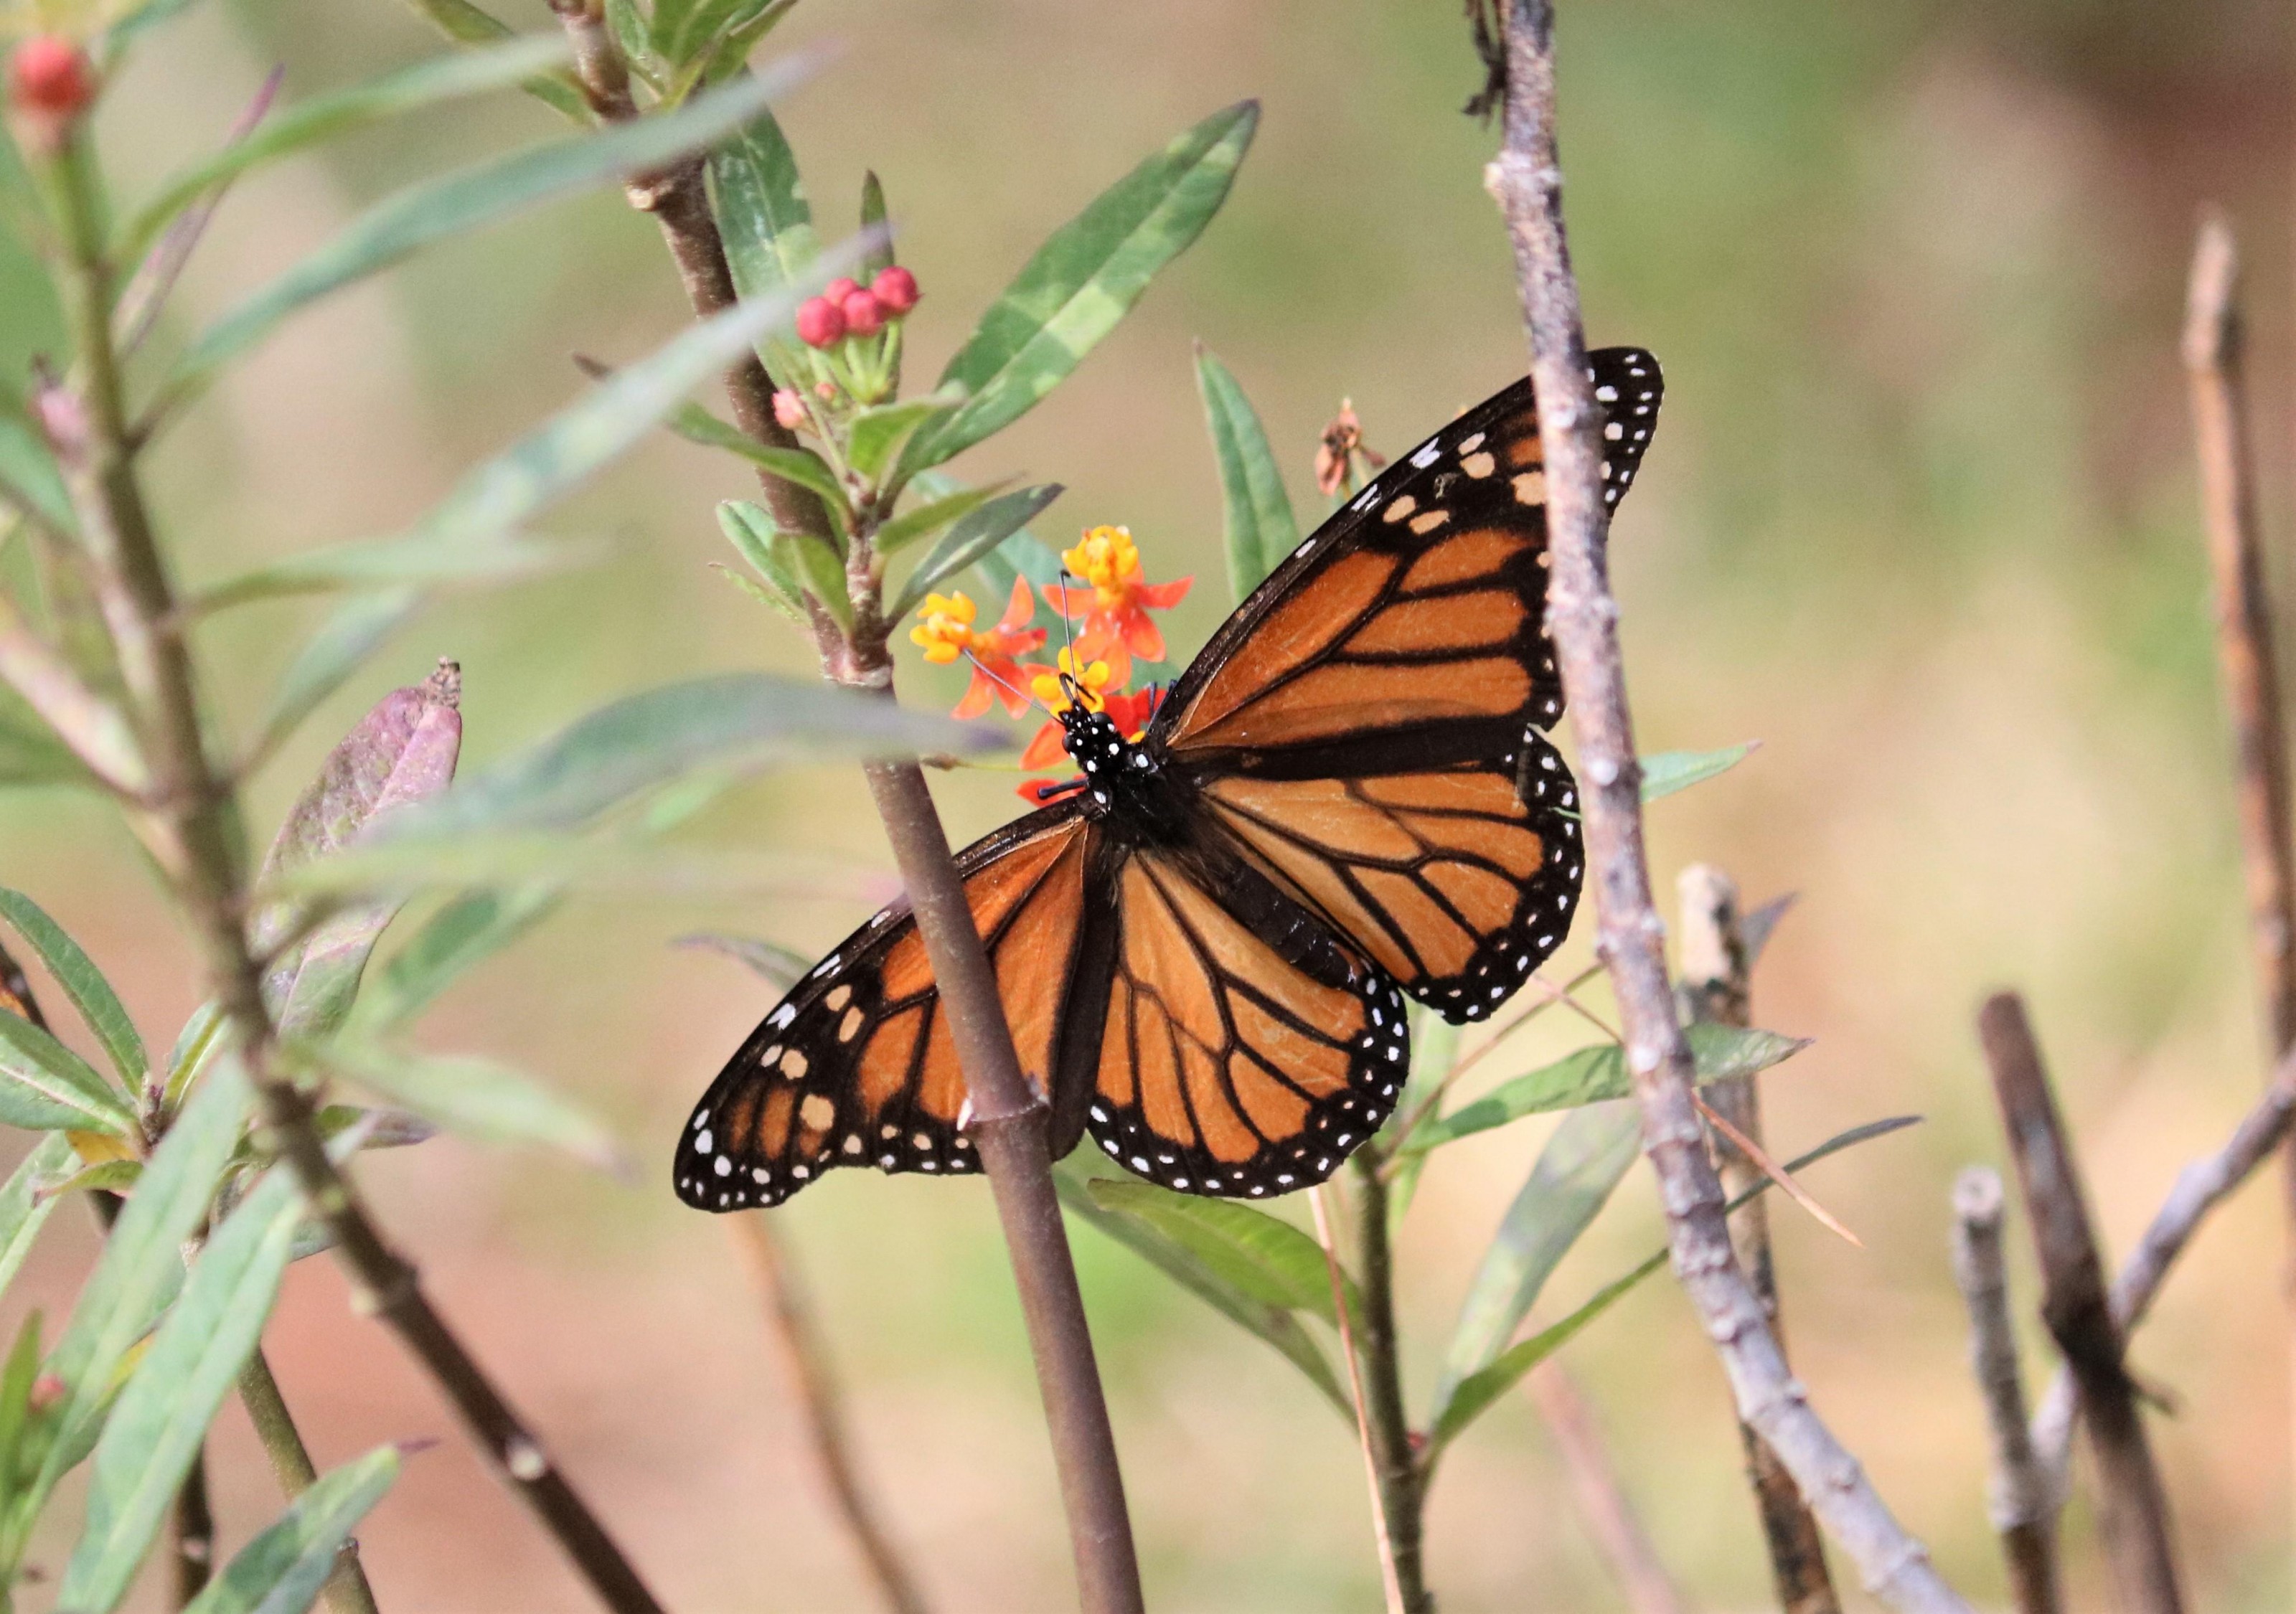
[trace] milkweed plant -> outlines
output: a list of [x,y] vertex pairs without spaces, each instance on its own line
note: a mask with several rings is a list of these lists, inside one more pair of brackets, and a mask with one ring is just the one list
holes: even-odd
[[[1250,102],[1215,111],[1110,185],[1030,256],[929,389],[903,373],[908,325],[960,316],[899,261],[884,192],[872,174],[849,240],[826,245],[773,103],[820,67],[751,59],[791,0],[557,0],[562,30],[522,38],[465,0],[426,4],[452,41],[439,55],[342,88],[267,86],[234,129],[143,194],[112,184],[94,136],[130,53],[159,49],[186,0],[43,0],[10,10],[0,225],[41,272],[7,318],[46,335],[31,365],[0,383],[0,788],[75,794],[126,824],[183,924],[184,965],[206,999],[181,1028],[138,1026],[94,959],[44,908],[40,870],[15,866],[0,899],[0,1117],[27,1144],[0,1194],[0,1287],[68,1201],[87,1205],[105,1234],[69,1315],[16,1315],[0,1368],[0,1605],[39,1576],[75,1614],[118,1607],[155,1553],[169,1558],[178,1607],[216,1610],[373,1608],[352,1534],[411,1457],[393,1445],[316,1474],[260,1346],[288,1265],[328,1258],[450,1395],[476,1440],[611,1607],[652,1607],[640,1578],[435,1311],[356,1186],[359,1157],[376,1148],[540,1143],[605,1168],[664,1157],[660,1140],[622,1139],[542,1080],[476,1056],[417,1052],[410,1035],[450,982],[516,941],[600,870],[693,865],[678,827],[727,782],[797,759],[906,754],[967,768],[1018,766],[1030,802],[1061,792],[1058,709],[1079,700],[1139,733],[1176,654],[1157,619],[1192,586],[1118,511],[1054,519],[1058,486],[959,479],[945,468],[1032,409],[1092,351],[1222,208],[1259,118]],[[1357,1430],[1376,1459],[1388,1535],[1415,1600],[1420,1503],[1447,1451],[1507,1388],[1663,1263],[1660,1254],[1525,1335],[1545,1280],[1636,1158],[1636,1119],[1614,1038],[1527,1070],[1506,1038],[1523,1020],[1570,1007],[1576,982],[1554,981],[1464,1052],[1458,1030],[1414,1010],[1414,1069],[1395,1116],[1333,1186],[1332,1217],[1175,1194],[1078,1156],[1057,1167],[1061,1204],[1283,1357],[1338,1417],[1321,1460],[1353,1463]],[[619,185],[651,211],[703,195],[734,294],[655,352],[592,378],[404,528],[210,577],[195,523],[151,504],[143,463],[223,377],[291,318],[419,252],[563,196]],[[586,555],[539,524],[596,471],[660,429],[727,454],[775,496],[662,512],[663,523],[716,520],[731,547],[725,576],[833,658],[898,645],[968,676],[952,715],[905,709],[866,692],[740,670],[627,694],[475,775],[455,777],[463,707],[524,669],[445,664],[423,684],[380,692],[275,826],[250,823],[242,793],[331,696],[367,681],[370,658],[446,592],[511,586]],[[179,318],[169,294],[236,180],[459,98],[523,90],[568,115],[571,133],[415,180],[203,326]],[[1461,1299],[1431,1401],[1404,1408],[1391,1243],[1423,1177],[1456,1141],[1564,1109]],[[1234,374],[1201,349],[1195,366],[1226,512],[1226,584],[1241,600],[1301,537],[1276,454]],[[278,1518],[246,1541],[216,1542],[198,1503],[208,1424],[233,1395],[245,1399],[282,1481]],[[225,709],[205,628],[252,603],[308,601],[307,635],[258,709]],[[1695,1035],[1702,1078],[1744,1077],[1800,1045],[1772,1032],[1708,1025]],[[1318,452],[1317,496],[1337,507],[1372,462],[1349,410]],[[771,424],[699,401],[712,379],[759,363]],[[1741,749],[1647,758],[1649,797],[1720,774]],[[787,949],[764,937],[742,954],[786,984]],[[34,1539],[75,1541],[62,1561],[35,1562]]]

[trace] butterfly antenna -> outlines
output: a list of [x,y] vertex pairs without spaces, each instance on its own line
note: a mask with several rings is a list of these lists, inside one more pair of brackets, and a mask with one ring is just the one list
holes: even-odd
[[1061,600],[1060,614],[1063,628],[1064,646],[1069,651],[1069,664],[1073,667],[1075,663],[1073,628],[1069,610],[1071,575],[1064,564],[1061,567],[1059,586]]
[[1031,690],[1015,684],[1001,676],[979,659],[973,652],[966,651],[966,658],[974,668],[998,686],[1022,699],[1029,707],[1044,711],[1047,717],[1051,716],[1050,708],[1036,699]]

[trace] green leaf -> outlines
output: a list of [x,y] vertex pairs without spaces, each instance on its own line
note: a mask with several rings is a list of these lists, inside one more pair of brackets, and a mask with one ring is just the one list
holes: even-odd
[[[897,624],[922,603],[927,594],[967,567],[980,565],[1013,539],[1029,537],[1021,528],[1057,498],[1065,489],[1056,482],[1024,488],[988,500],[957,520],[912,570],[888,617]],[[1013,580],[1008,578],[992,603],[1010,597]]]
[[585,835],[553,831],[477,831],[440,840],[382,838],[349,848],[318,862],[281,873],[262,890],[270,897],[354,894],[403,898],[428,891],[549,886],[562,890],[726,900],[744,897],[823,900],[849,900],[861,882],[859,875],[835,876],[836,864],[767,848],[711,848],[659,844],[643,835]]
[[[1054,551],[1023,528],[972,562],[990,600],[1008,600],[1019,578],[1026,577],[1033,586],[1056,584],[1062,564]],[[915,477],[915,487],[929,497],[939,497],[961,489],[967,484],[942,471],[927,471]],[[920,562],[919,573],[928,562]]]
[[[1469,1103],[1417,1127],[1403,1146],[1409,1151],[1422,1152],[1530,1115],[1629,1096],[1633,1089],[1620,1045],[1603,1043],[1578,1050],[1554,1063],[1506,1082]],[[1756,1073],[1780,1062],[1809,1045],[1809,1041],[1766,1031],[1695,1024],[1686,1028],[1700,1085]]]
[[[1430,1471],[1446,1446],[1506,1390],[1635,1287],[1666,1265],[1669,1253],[1664,1247],[1620,1278],[1603,1287],[1570,1315],[1500,1354],[1490,1364],[1459,1382],[1430,1430],[1425,1462]],[[1874,1122],[1846,1131],[1785,1165],[1787,1173],[1796,1172],[1841,1150],[1917,1123],[1921,1117],[1903,1116]],[[1767,1177],[1729,1201],[1725,1213],[1736,1209],[1774,1185]]]
[[[1329,1322],[1334,1320],[1330,1270],[1323,1249],[1310,1235],[1288,1223],[1236,1201],[1193,1197],[1132,1179],[1093,1178],[1086,1186],[1093,1201],[1102,1208],[1136,1218],[1185,1249],[1244,1296],[1263,1305],[1309,1312]],[[1351,1314],[1357,1303],[1350,1283],[1348,1296]]]
[[[674,433],[698,445],[727,451],[765,469],[778,478],[808,488],[822,499],[840,533],[849,531],[852,517],[843,484],[825,462],[808,449],[779,447],[760,443],[698,404],[688,403],[673,413],[667,422]],[[790,300],[794,293],[771,292],[759,295]]]
[[787,557],[776,551],[774,541],[779,531],[768,512],[748,501],[722,501],[717,509],[720,527],[737,552],[763,581],[765,600],[802,624],[806,620],[802,604],[802,586]]
[[1759,741],[1751,741],[1717,750],[1702,752],[1669,751],[1639,758],[1642,799],[1645,804],[1715,777],[1733,767],[1755,750]]
[[60,1607],[103,1614],[123,1600],[163,1522],[214,1416],[253,1350],[275,1301],[301,1210],[298,1185],[291,1170],[275,1167],[216,1230],[193,1264],[176,1302],[112,1407],[95,1448],[84,1529],[57,1592]]
[[878,174],[873,169],[865,171],[859,209],[859,231],[876,242],[860,271],[865,283],[873,283],[877,275],[894,263],[884,192]]
[[678,75],[668,96],[672,102],[682,102],[697,86],[719,84],[742,71],[753,49],[792,9],[796,0],[772,0],[761,4],[756,0],[749,0],[706,52],[697,55]]
[[392,955],[356,1001],[348,1025],[349,1034],[370,1041],[411,1022],[462,974],[512,943],[554,911],[562,898],[557,889],[528,887],[465,893],[447,903]]
[[1055,1184],[1065,1209],[1131,1250],[1210,1306],[1278,1351],[1321,1390],[1343,1418],[1354,1421],[1352,1404],[1322,1349],[1289,1309],[1250,1298],[1189,1250],[1136,1217],[1102,1208],[1090,1191],[1090,1184],[1112,1180],[1087,1177],[1065,1164],[1054,1167]]
[[981,507],[998,492],[997,485],[986,487],[968,488],[936,498],[884,524],[877,532],[875,547],[881,555],[892,555]]
[[1639,1153],[1639,1111],[1632,1100],[1621,1100],[1585,1107],[1568,1115],[1545,1146],[1527,1180],[1504,1217],[1465,1297],[1447,1351],[1431,1421],[1438,1423],[1458,1383],[1488,1365],[1505,1347],[1557,1265],[1591,1223]]
[[77,521],[62,474],[49,452],[23,419],[0,408],[0,488],[20,499],[41,520],[60,533],[76,532]]
[[34,1419],[29,1399],[39,1372],[42,1314],[36,1308],[25,1316],[0,1372],[0,1517],[12,1514],[17,1488],[25,1477],[23,1454],[25,1436]]
[[137,1091],[150,1068],[147,1052],[130,1016],[104,976],[82,948],[29,895],[0,886],[0,918],[14,929],[37,953],[70,999],[79,1015],[100,1041],[127,1092]]
[[1300,537],[1297,522],[1277,465],[1259,416],[1234,375],[1219,359],[1199,343],[1196,349],[1197,377],[1218,463],[1225,500],[1226,545],[1233,596],[1239,603],[1297,547]]
[[794,155],[773,114],[760,111],[740,133],[710,153],[709,168],[718,225],[737,290],[743,299],[753,299],[806,283],[818,256],[818,243]]
[[703,80],[726,42],[754,29],[753,41],[784,16],[795,0],[700,0],[687,10],[663,47],[662,55],[677,70],[673,102]]
[[356,1526],[389,1490],[402,1467],[398,1449],[385,1446],[327,1473],[295,1499],[281,1517],[250,1541],[184,1609],[184,1614],[300,1614],[312,1606]]
[[234,1053],[222,1059],[193,1094],[148,1160],[136,1191],[124,1205],[46,1368],[66,1386],[65,1398],[49,1427],[53,1435],[32,1488],[35,1497],[45,1497],[58,1478],[93,1448],[121,1364],[177,1292],[184,1277],[180,1249],[205,1219],[224,1167],[233,1154],[252,1101],[250,1086]]
[[675,938],[672,946],[705,948],[739,960],[774,987],[784,991],[794,986],[815,964],[816,959],[782,945],[758,938],[712,932],[691,934]]
[[953,412],[964,403],[964,394],[952,388],[915,398],[867,406],[856,411],[848,422],[846,461],[854,471],[873,485],[878,483],[915,432],[931,421]]
[[627,1172],[627,1156],[610,1128],[593,1114],[528,1076],[490,1060],[468,1055],[428,1055],[355,1040],[339,1039],[300,1052],[363,1087],[447,1131],[486,1143],[541,1145],[556,1149],[603,1170]]
[[425,597],[416,587],[398,586],[354,594],[338,604],[308,642],[280,681],[242,771],[250,773],[272,756],[297,727],[422,607]]
[[98,1132],[119,1137],[134,1136],[135,1125],[132,1110],[118,1091],[82,1059],[45,1031],[10,1012],[0,1010],[0,1122],[31,1130],[65,1129]]
[[1044,244],[989,311],[940,378],[964,386],[972,397],[958,412],[914,439],[904,463],[912,471],[943,463],[1018,418],[1065,378],[1133,307],[1155,274],[1193,242],[1224,201],[1258,122],[1258,103],[1245,101],[1205,119],[1105,192]]
[[571,44],[562,34],[542,34],[439,57],[293,105],[266,119],[244,138],[194,163],[163,186],[119,233],[112,249],[113,262],[138,264],[174,218],[198,200],[254,168],[373,123],[462,97],[521,83],[569,61]]
[[[68,1170],[78,1157],[69,1139],[62,1132],[50,1132],[32,1149],[0,1188],[0,1295],[4,1295],[24,1262],[42,1227],[57,1202],[56,1198],[37,1195],[37,1184],[59,1172]],[[0,1462],[0,1478],[10,1472],[4,1461]]]
[[337,237],[250,298],[201,335],[180,362],[167,390],[185,394],[305,306],[441,239],[498,221],[537,203],[647,172],[714,143],[758,115],[769,100],[793,86],[809,69],[783,64],[751,80],[713,92],[673,112],[613,126],[602,133],[516,152],[400,193],[370,209]]
[[[338,743],[284,821],[262,867],[266,881],[344,849],[382,815],[440,795],[453,781],[462,739],[459,670],[444,662],[426,683],[394,690]],[[266,972],[263,988],[283,1035],[307,1040],[331,1034],[347,1015],[373,946],[398,911],[397,902],[360,903],[330,915],[283,954]],[[269,952],[290,929],[299,928],[301,915],[290,905],[258,912],[254,931],[258,947]]]
[[33,718],[0,705],[0,786],[30,786],[94,783],[91,776],[69,749]]
[[124,1193],[140,1180],[144,1163],[133,1159],[107,1159],[93,1165],[78,1166],[76,1157],[59,1172],[34,1184],[34,1198],[43,1202],[52,1201],[75,1192],[107,1191]]
[[371,591],[415,586],[491,586],[525,578],[591,561],[601,553],[595,545],[513,537],[436,536],[420,533],[364,540],[304,552],[199,591],[186,606],[193,613],[206,614],[256,601],[356,589]]

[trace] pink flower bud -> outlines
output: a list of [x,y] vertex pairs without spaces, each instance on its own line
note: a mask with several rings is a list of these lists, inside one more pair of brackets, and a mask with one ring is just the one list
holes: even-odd
[[850,333],[859,336],[873,335],[884,326],[886,311],[871,291],[857,290],[844,299],[841,309],[845,325]]
[[773,412],[777,422],[786,430],[796,431],[807,423],[808,413],[800,395],[792,389],[782,389],[773,395]]
[[796,332],[804,342],[816,348],[828,348],[846,335],[846,315],[839,305],[824,297],[809,299],[800,306],[796,317]]
[[839,394],[835,383],[826,381],[816,383],[816,395],[825,403],[833,402]]
[[69,1394],[70,1387],[62,1378],[53,1373],[44,1373],[37,1376],[31,1386],[28,1398],[30,1408],[35,1412],[45,1412],[64,1400]]
[[881,271],[872,283],[871,291],[890,317],[898,318],[911,310],[919,300],[920,291],[914,274],[906,267],[892,266]]
[[849,297],[862,288],[852,278],[841,276],[831,282],[824,289],[822,295],[832,303],[841,307]]
[[36,35],[22,40],[12,56],[9,70],[9,97],[16,110],[61,119],[77,115],[93,100],[97,87],[93,66],[77,44],[59,36]]

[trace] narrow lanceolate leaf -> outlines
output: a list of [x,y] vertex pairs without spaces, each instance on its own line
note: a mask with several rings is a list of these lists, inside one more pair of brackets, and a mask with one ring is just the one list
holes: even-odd
[[36,786],[66,784],[93,784],[93,775],[70,750],[28,715],[0,708],[0,786]]
[[1759,741],[1751,741],[1716,750],[1702,752],[1669,751],[1639,758],[1642,799],[1645,804],[1717,776],[1735,766],[1756,749]]
[[296,104],[272,116],[242,139],[195,163],[168,182],[120,233],[113,250],[114,262],[136,265],[173,219],[194,202],[240,175],[374,122],[465,96],[513,85],[565,62],[571,55],[570,42],[562,34],[545,34],[433,59]]
[[694,933],[675,938],[673,946],[712,950],[738,960],[774,987],[786,992],[817,962],[811,956],[764,938],[723,933]]
[[757,576],[767,602],[796,621],[803,622],[802,586],[795,571],[774,544],[779,531],[769,512],[748,501],[721,501],[718,512],[720,528]]
[[4,1009],[0,1011],[0,1122],[31,1130],[75,1130],[123,1136],[131,1135],[135,1125],[130,1103],[94,1069],[50,1034]]
[[1324,1353],[1291,1310],[1249,1297],[1189,1250],[1138,1217],[1102,1208],[1090,1191],[1091,1180],[1065,1164],[1054,1167],[1055,1182],[1064,1209],[1130,1249],[1209,1305],[1278,1351],[1322,1391],[1342,1418],[1353,1419],[1352,1406]]
[[761,112],[735,136],[712,152],[709,166],[719,228],[737,288],[743,299],[757,299],[802,283],[813,268],[819,246],[793,153],[772,113]]
[[4,1295],[57,1201],[53,1196],[44,1198],[36,1194],[37,1184],[60,1172],[69,1171],[76,1157],[69,1140],[59,1131],[45,1135],[0,1188],[0,1297]]
[[[1405,1145],[1406,1150],[1423,1151],[1531,1115],[1631,1095],[1632,1086],[1619,1045],[1602,1044],[1579,1050],[1554,1063],[1506,1082],[1471,1102],[1415,1128]],[[1809,1046],[1809,1041],[1766,1031],[1709,1025],[1687,1027],[1698,1084],[1758,1073]]]
[[193,1262],[177,1299],[108,1415],[94,1453],[85,1526],[57,1594],[59,1607],[103,1614],[123,1599],[163,1522],[213,1416],[250,1355],[272,1309],[289,1258],[300,1208],[297,1183],[285,1168],[275,1168],[216,1230]]
[[601,553],[596,545],[507,535],[484,539],[418,533],[352,542],[305,552],[200,590],[186,608],[196,613],[209,613],[251,602],[355,589],[434,588],[496,586],[591,561]]
[[954,411],[964,401],[961,390],[947,387],[935,394],[859,409],[848,422],[847,463],[858,476],[873,484],[881,480],[911,438],[929,422]]
[[311,636],[280,681],[242,769],[250,773],[267,760],[303,721],[422,608],[424,597],[421,589],[399,586],[355,594],[341,602]]
[[547,830],[475,831],[444,839],[380,837],[277,876],[263,891],[283,899],[369,895],[402,898],[423,892],[526,889],[539,886],[606,895],[711,899],[853,900],[871,877],[820,858],[756,848],[718,848],[660,843],[646,834],[619,832],[600,835]]
[[348,1025],[349,1034],[370,1041],[411,1022],[464,972],[512,944],[555,909],[562,898],[554,888],[520,888],[465,893],[442,905],[386,963],[355,1002]]
[[[1239,1292],[1261,1304],[1311,1313],[1329,1322],[1334,1318],[1330,1274],[1324,1251],[1309,1234],[1286,1222],[1236,1201],[1188,1196],[1131,1179],[1094,1178],[1087,1190],[1094,1202],[1103,1209],[1134,1217],[1195,1256]],[[1350,1310],[1356,1301],[1350,1288]]]
[[969,488],[939,496],[885,523],[876,534],[876,548],[880,553],[890,555],[938,531],[983,505],[999,491],[996,486],[981,488]]
[[1296,520],[1276,462],[1258,414],[1230,370],[1200,343],[1196,350],[1197,377],[1223,487],[1226,552],[1233,597],[1240,602],[1296,548],[1300,537]]
[[291,1504],[283,1515],[242,1548],[184,1609],[184,1614],[300,1614],[313,1605],[343,1545],[361,1520],[385,1495],[401,1470],[399,1450],[384,1446],[323,1476]]
[[1621,1100],[1582,1108],[1567,1116],[1543,1149],[1527,1181],[1505,1215],[1466,1295],[1447,1352],[1433,1404],[1436,1421],[1459,1382],[1489,1364],[1506,1345],[1557,1265],[1597,1214],[1639,1152],[1639,1113],[1634,1102]]
[[144,1045],[129,1015],[108,981],[83,949],[37,903],[21,892],[0,886],[0,919],[13,928],[32,946],[71,1000],[81,1017],[100,1041],[124,1086],[132,1093],[139,1087],[150,1065]]
[[971,401],[913,440],[904,463],[912,471],[944,462],[1019,417],[1065,378],[1133,307],[1156,274],[1191,244],[1222,204],[1257,126],[1259,104],[1245,101],[1215,114],[1183,135],[1104,193],[1040,248],[951,361],[940,380],[963,385]]
[[[266,859],[261,874],[266,881],[340,851],[388,814],[445,792],[454,777],[462,738],[459,668],[444,661],[430,680],[391,692],[338,744],[288,815]],[[264,989],[283,1035],[308,1040],[332,1033],[348,1011],[373,947],[398,909],[394,901],[360,903],[331,915],[284,953],[266,974]],[[258,946],[268,950],[297,921],[294,907],[282,904],[258,913],[255,929]]]
[[982,752],[1001,743],[994,732],[901,710],[890,703],[823,686],[819,682],[736,673],[673,684],[624,699],[581,718],[556,736],[464,782],[440,799],[396,815],[383,840],[440,839],[480,829],[570,828],[584,824],[644,791],[706,770],[744,771],[791,762],[929,751]]
[[201,1227],[250,1106],[251,1092],[235,1054],[219,1058],[171,1125],[111,1232],[46,1368],[65,1385],[65,1399],[49,1428],[53,1435],[32,1489],[44,1497],[56,1479],[93,1448],[124,1358],[179,1290],[184,1277],[180,1247]]
[[[897,623],[922,603],[926,595],[969,567],[983,565],[1016,539],[1034,543],[1021,528],[1058,498],[1065,488],[1057,483],[1022,488],[984,502],[952,523],[946,533],[919,561],[904,584],[889,618]],[[992,598],[1010,598],[1013,578],[1006,578],[1002,592]]]
[[781,63],[757,77],[706,94],[674,112],[613,126],[604,132],[513,153],[398,193],[373,208],[332,241],[262,289],[202,333],[182,359],[167,389],[179,399],[224,364],[258,342],[291,314],[347,284],[394,264],[425,245],[475,227],[496,223],[529,206],[644,172],[713,144],[760,113],[769,100],[796,85],[810,70],[807,63]]
[[[1570,1315],[1504,1351],[1486,1367],[1464,1379],[1456,1387],[1429,1431],[1426,1462],[1431,1468],[1447,1444],[1533,1368],[1667,1263],[1669,1252],[1663,1247],[1624,1275],[1605,1286]],[[1787,1164],[1786,1171],[1797,1171],[1842,1150],[1917,1123],[1921,1117],[1905,1116],[1874,1122],[1846,1131]],[[1725,1211],[1734,1211],[1773,1185],[1767,1177],[1729,1201]]]
[[588,1111],[529,1077],[491,1061],[471,1056],[433,1056],[374,1045],[339,1040],[305,1052],[347,1078],[444,1129],[486,1143],[541,1145],[562,1151],[590,1165],[621,1173],[629,1167],[627,1154],[609,1127]]

